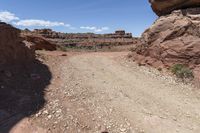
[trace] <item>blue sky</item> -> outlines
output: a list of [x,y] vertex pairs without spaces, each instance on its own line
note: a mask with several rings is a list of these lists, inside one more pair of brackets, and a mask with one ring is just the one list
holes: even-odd
[[0,20],[5,21],[12,24],[17,27],[22,28],[27,28],[31,29],[38,28],[49,28],[53,29],[57,31],[66,32],[86,32],[109,33],[113,32],[119,29],[123,29],[129,32],[133,33],[134,36],[138,36],[156,20],[156,16],[151,9],[148,0],[47,0],[0,0]]

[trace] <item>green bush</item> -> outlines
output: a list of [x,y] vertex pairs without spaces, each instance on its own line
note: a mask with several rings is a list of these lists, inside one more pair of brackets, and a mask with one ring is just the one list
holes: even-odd
[[171,67],[171,72],[177,76],[177,77],[182,79],[193,78],[194,77],[193,74],[192,70],[184,65],[182,64],[176,64]]

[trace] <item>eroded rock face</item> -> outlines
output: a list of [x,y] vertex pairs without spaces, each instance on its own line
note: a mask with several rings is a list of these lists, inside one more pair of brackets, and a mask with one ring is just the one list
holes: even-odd
[[[108,38],[115,38],[113,39],[120,38],[132,38],[132,34],[131,33],[127,33],[123,30],[119,30],[114,33],[106,34],[102,34],[86,33],[63,33],[54,31],[50,29],[36,29],[31,33],[42,36],[46,38],[59,39],[84,39],[97,38],[101,39]],[[25,33],[30,33],[30,31],[24,30]]]
[[31,35],[23,35],[25,40],[26,40],[26,44],[28,44],[32,49],[37,50],[46,50],[53,51],[57,49],[55,44],[52,43],[44,38],[40,36],[33,35],[29,34]]
[[17,29],[13,27],[12,26],[2,22],[0,22],[0,59],[0,69],[3,67],[8,66],[12,66],[16,64],[19,65],[23,65],[30,62],[34,60],[34,51],[29,48],[24,42],[23,44],[23,40],[20,36],[20,30]]
[[[132,38],[132,33],[127,33],[123,30],[119,30],[114,33],[106,34],[85,33],[63,33],[54,31],[50,29],[36,29],[32,31],[26,29],[21,32],[25,36],[25,40],[27,40],[28,44],[36,47],[36,50],[42,48],[47,50],[51,50],[52,49],[52,45],[50,44],[56,44],[57,47],[75,48],[82,49],[90,49],[88,50],[95,49],[100,49],[98,50],[106,49],[111,50],[112,48],[119,47],[123,47],[124,50],[128,50],[130,45],[132,45],[137,44],[140,40],[139,38],[133,37]],[[49,46],[45,45],[41,45],[38,40],[39,38],[37,37],[39,37],[44,40],[50,42]],[[33,45],[29,42],[31,42],[36,45]],[[32,37],[35,36],[35,39]]]
[[159,68],[165,67],[169,68],[174,64],[184,64],[188,66],[193,69],[200,64],[200,12],[200,8],[190,8],[192,9],[177,10],[169,15],[160,17],[152,26],[143,33],[142,38],[142,44],[137,47],[134,53],[134,57],[136,61],[141,64],[147,64]]
[[198,0],[149,0],[149,2],[150,2],[153,9],[156,14],[160,16],[163,15],[168,14],[173,11],[179,9],[181,9],[193,7],[199,7],[200,5],[200,1]]

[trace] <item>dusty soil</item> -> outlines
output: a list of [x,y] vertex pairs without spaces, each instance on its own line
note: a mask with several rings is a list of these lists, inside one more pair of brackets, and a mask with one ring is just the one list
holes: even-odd
[[98,133],[106,131],[110,133],[174,133],[178,132],[183,133],[200,133],[200,91],[189,85],[185,85],[181,83],[177,83],[173,77],[163,75],[156,70],[144,67],[140,67],[126,59],[127,54],[126,52],[100,53],[67,53],[67,56],[60,56],[64,53],[51,53],[41,52],[41,60],[50,67],[52,74],[52,79],[51,83],[47,88],[45,94],[46,103],[43,108],[29,118],[25,118],[16,125],[11,130],[12,133],[20,133],[33,132],[43,133],[47,132],[52,133],[62,132],[71,133]]

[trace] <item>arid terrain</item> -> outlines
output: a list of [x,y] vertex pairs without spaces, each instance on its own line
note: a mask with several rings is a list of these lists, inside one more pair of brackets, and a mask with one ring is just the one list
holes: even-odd
[[50,29],[36,29],[32,31],[31,31],[27,29],[22,31],[22,33],[28,41],[33,40],[31,41],[35,40],[32,38],[44,38],[51,43],[57,46],[59,50],[72,51],[125,51],[123,50],[129,51],[130,48],[134,45],[140,42],[140,40],[138,37],[134,37],[133,38],[132,33],[127,33],[123,30],[119,30],[114,32],[116,33],[104,34],[84,33],[62,33],[54,31]]
[[118,30],[114,33],[106,34],[82,33],[62,33],[54,31],[50,29],[38,29],[31,31],[27,29],[23,30],[18,29],[11,25],[4,22],[0,22],[0,127],[0,133],[200,133],[200,27],[200,9],[198,0],[171,0],[167,1],[159,0],[149,0],[153,10],[158,16],[157,20],[139,37],[133,37],[131,33],[127,33],[123,30]]
[[[183,133],[196,133],[200,132],[200,120],[199,122],[200,114],[200,92],[191,86],[176,82],[176,78],[169,76],[165,76],[155,69],[144,67],[140,67],[131,61],[126,59],[127,52],[101,53],[68,53],[68,56],[62,56],[64,53],[56,52],[48,52],[40,51],[40,57],[41,61],[50,67],[52,74],[51,84],[45,88],[45,93],[44,97],[46,102],[43,108],[28,118],[24,118],[20,121],[11,129],[11,133],[21,133],[48,132],[52,133],[59,132],[67,132],[74,133],[78,132],[83,133],[97,133],[105,131],[113,133],[140,133],[144,132],[153,133],[174,133],[178,132]],[[4,129],[2,125],[0,129]]]

